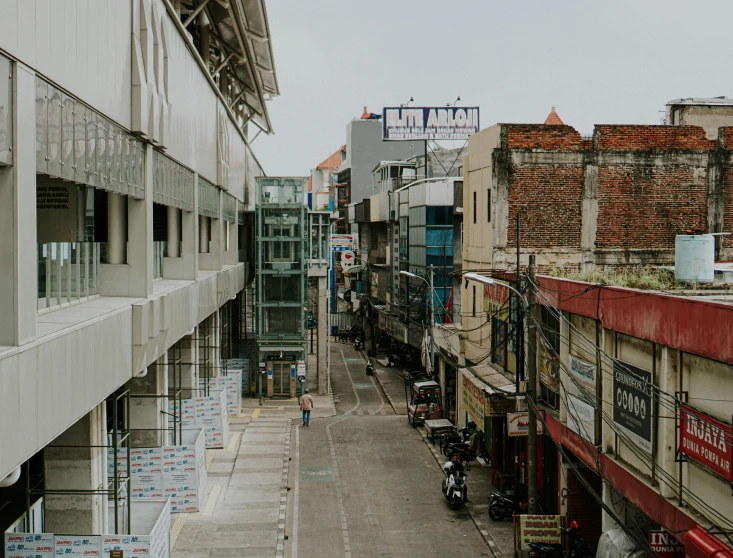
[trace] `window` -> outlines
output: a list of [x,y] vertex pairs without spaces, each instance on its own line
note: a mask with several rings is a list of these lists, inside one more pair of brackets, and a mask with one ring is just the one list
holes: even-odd
[[490,189],[487,189],[487,222],[491,223],[491,193]]
[[473,195],[473,223],[476,224],[477,222],[477,194],[474,190]]

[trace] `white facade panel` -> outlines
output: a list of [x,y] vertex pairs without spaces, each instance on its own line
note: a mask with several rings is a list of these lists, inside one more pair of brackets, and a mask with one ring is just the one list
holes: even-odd
[[30,67],[126,128],[130,128],[131,104],[130,88],[131,72],[131,0],[0,0],[0,47]]
[[0,475],[12,469],[41,449],[131,377],[131,312],[129,308],[97,320],[90,320],[80,327],[61,335],[50,335],[13,352],[5,358],[0,358],[0,430]]
[[166,142],[167,151],[170,156],[199,173],[212,183],[217,183],[217,126],[218,98],[196,61],[188,50],[186,44],[166,12],[163,17],[168,44],[168,61],[169,79],[168,98],[170,105],[170,132]]

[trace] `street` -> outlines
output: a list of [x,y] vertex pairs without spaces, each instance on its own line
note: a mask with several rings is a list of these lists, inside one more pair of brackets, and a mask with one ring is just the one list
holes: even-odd
[[[466,510],[452,511],[448,507],[439,489],[443,472],[418,432],[409,426],[404,415],[396,415],[374,378],[365,376],[364,361],[351,344],[332,343],[331,348],[331,378],[333,393],[339,397],[335,417],[312,420],[310,427],[304,428],[299,420],[294,420],[291,436],[290,494],[288,498],[285,556],[359,557],[446,556],[491,556],[490,551]],[[469,476],[469,497],[478,497],[471,489]]]

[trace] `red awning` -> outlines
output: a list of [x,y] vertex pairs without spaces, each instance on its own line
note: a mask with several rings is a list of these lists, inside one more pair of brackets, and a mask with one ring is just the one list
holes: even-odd
[[706,532],[699,526],[687,532],[685,539],[685,549],[686,557],[691,558],[733,558],[733,550],[724,545],[716,538]]

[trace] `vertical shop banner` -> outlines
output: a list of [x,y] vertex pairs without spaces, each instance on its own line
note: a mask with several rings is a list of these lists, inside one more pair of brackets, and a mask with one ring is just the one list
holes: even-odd
[[613,366],[613,421],[636,445],[647,453],[652,453],[652,373],[624,362],[614,361]]
[[733,482],[733,473],[731,467],[733,460],[733,426],[720,421],[687,405],[681,404],[680,409],[680,435],[679,444],[681,453],[729,481]]
[[465,411],[478,426],[482,427],[484,423],[485,399],[484,385],[467,370],[462,370],[462,385],[463,407]]
[[539,370],[540,382],[544,385],[551,391],[555,393],[559,393],[559,370],[560,364],[559,359],[553,349],[548,347],[544,339],[540,339]]
[[597,370],[595,365],[582,360],[570,354],[569,361],[569,368],[567,408],[568,409],[567,426],[581,437],[595,445],[596,441],[596,414],[594,406],[596,400]]

